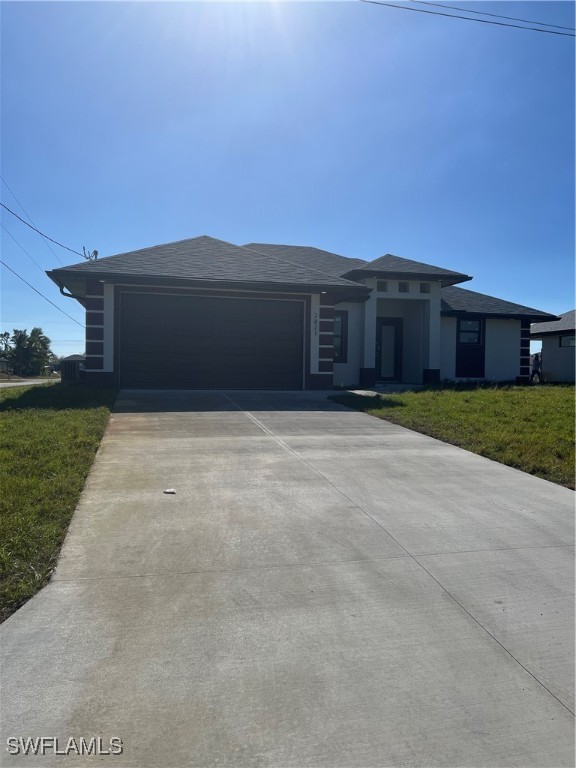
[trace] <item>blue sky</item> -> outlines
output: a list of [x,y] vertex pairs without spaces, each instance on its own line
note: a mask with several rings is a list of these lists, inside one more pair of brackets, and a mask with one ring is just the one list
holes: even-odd
[[[102,256],[206,233],[236,243],[255,241],[313,245],[349,256],[373,259],[387,252],[469,273],[476,278],[466,287],[555,313],[574,308],[574,39],[453,20],[358,2],[158,3],[2,3],[2,175],[39,228],[76,250],[97,249]],[[10,274],[2,271],[2,329],[42,327],[59,355],[83,351],[83,331]],[[463,4],[474,9],[574,26],[574,5],[569,2],[484,2]],[[2,229],[2,259],[82,324],[81,307],[61,294]],[[4,212],[1,222],[45,270],[60,264],[38,236]],[[2,202],[23,215],[15,200],[2,184]],[[64,265],[81,260],[53,245]]]

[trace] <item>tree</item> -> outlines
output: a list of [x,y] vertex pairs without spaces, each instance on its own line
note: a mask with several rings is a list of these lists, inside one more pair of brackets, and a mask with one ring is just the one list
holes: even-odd
[[44,335],[41,328],[36,327],[28,334],[27,330],[14,329],[5,355],[12,365],[13,372],[17,375],[28,376],[40,375],[52,356],[52,352],[50,348],[50,339]]
[[9,347],[10,337],[10,333],[6,331],[6,332],[0,334],[0,352],[4,355],[8,353]]

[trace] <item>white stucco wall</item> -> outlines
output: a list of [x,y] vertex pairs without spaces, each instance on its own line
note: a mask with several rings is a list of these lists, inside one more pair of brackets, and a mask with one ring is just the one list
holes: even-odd
[[542,338],[542,370],[546,381],[555,382],[575,382],[575,347],[559,347],[559,336],[551,336]]
[[485,379],[489,381],[514,381],[520,373],[520,354],[521,320],[487,319],[485,325]]
[[440,355],[440,376],[441,380],[447,379],[452,381],[455,377],[456,343],[457,321],[456,317],[441,317],[441,324]]
[[[486,319],[485,324],[485,379],[489,381],[514,381],[520,372],[520,350],[521,322],[517,320],[495,319]],[[455,380],[457,321],[456,317],[442,317],[441,322],[441,379]]]
[[364,343],[364,303],[342,303],[335,305],[335,310],[346,310],[348,314],[348,350],[346,363],[334,363],[333,386],[357,386],[359,382],[359,371],[361,366]]

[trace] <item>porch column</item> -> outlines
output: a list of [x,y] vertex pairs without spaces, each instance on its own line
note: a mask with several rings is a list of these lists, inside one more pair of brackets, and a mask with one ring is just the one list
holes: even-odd
[[376,381],[375,358],[377,303],[376,291],[373,289],[368,300],[364,303],[364,338],[363,361],[360,371],[360,386],[373,387]]

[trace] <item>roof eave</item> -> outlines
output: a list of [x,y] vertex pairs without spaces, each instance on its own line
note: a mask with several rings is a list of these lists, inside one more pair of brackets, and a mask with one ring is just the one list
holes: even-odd
[[[46,271],[46,275],[57,285],[62,296],[68,298],[72,298],[78,301],[81,305],[85,307],[86,301],[84,295],[78,295],[71,289],[69,283],[68,286],[65,282],[61,281],[56,273],[60,270],[52,270],[50,271]],[[70,293],[65,293],[66,288]]]
[[564,335],[565,336],[572,335],[576,334],[576,329],[572,328],[572,329],[560,329],[551,331],[531,332],[530,334],[530,338],[535,340],[542,339],[547,337]]
[[529,320],[533,321],[547,322],[556,318],[551,315],[538,315],[529,312],[523,313],[486,312],[461,309],[462,310],[441,310],[441,316],[450,317],[470,317],[481,318]]
[[383,280],[389,279],[406,280],[420,280],[434,282],[440,282],[442,287],[454,285],[472,280],[472,276],[457,273],[445,275],[441,275],[430,273],[423,273],[361,269],[355,269],[342,275],[345,279],[354,280],[371,277]]
[[[61,288],[68,288],[67,280],[73,279],[94,280],[123,285],[130,284],[173,286],[178,287],[218,288],[286,293],[308,293],[321,292],[361,296],[369,294],[370,290],[361,284],[356,285],[350,281],[340,284],[335,284],[319,282],[309,283],[296,283],[269,281],[244,281],[209,279],[187,278],[146,275],[137,275],[113,273],[102,271],[94,271],[79,273],[78,271],[61,269],[48,272],[48,276]],[[73,297],[80,301],[80,297]]]

